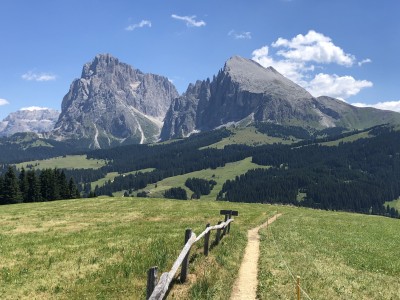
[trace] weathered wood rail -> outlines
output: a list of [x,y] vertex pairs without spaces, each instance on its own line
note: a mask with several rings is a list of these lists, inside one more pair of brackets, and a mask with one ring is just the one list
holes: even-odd
[[155,300],[160,300],[164,298],[169,289],[169,287],[179,268],[181,266],[180,282],[184,283],[187,278],[189,266],[189,257],[190,251],[193,245],[204,237],[204,255],[207,256],[210,248],[210,234],[212,230],[217,230],[214,244],[218,245],[222,237],[226,234],[230,232],[230,225],[234,220],[231,216],[238,216],[238,212],[231,210],[221,210],[220,214],[225,216],[225,221],[218,222],[218,225],[211,226],[208,223],[205,230],[197,236],[191,229],[186,229],[185,234],[185,244],[178,257],[174,263],[170,271],[162,274],[159,281],[157,283],[157,277],[158,269],[156,266],[151,268],[148,270],[147,285],[147,292],[146,299]]

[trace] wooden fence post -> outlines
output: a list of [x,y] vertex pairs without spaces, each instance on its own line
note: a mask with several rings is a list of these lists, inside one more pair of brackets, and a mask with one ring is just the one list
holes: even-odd
[[149,299],[154,289],[157,284],[157,278],[158,268],[156,265],[148,270],[147,277],[147,286],[146,299]]
[[[228,226],[227,233],[229,234],[230,233],[230,229],[231,223],[229,223]],[[229,214],[229,218],[227,219],[231,219],[232,217],[232,210],[230,210]]]
[[[189,258],[190,250],[189,250],[184,259],[182,263],[180,279],[180,282],[183,283],[186,281],[188,272],[189,264]],[[185,240],[184,244],[185,246],[187,242],[190,238],[192,234],[192,229],[186,229],[185,234]]]
[[300,300],[300,276],[297,276],[297,283],[296,287],[297,295],[297,300]]
[[[209,250],[209,243],[210,235],[211,231],[207,232],[204,238],[204,255],[207,256],[208,256]],[[209,226],[210,228],[210,224],[209,222],[206,226],[206,230]]]
[[[216,235],[215,244],[218,245],[221,237],[221,229],[217,229]],[[223,222],[221,221],[219,221],[218,224],[219,225]]]
[[[225,226],[223,229],[223,233],[222,236],[225,236],[227,231],[227,227],[229,226]],[[226,222],[228,220],[229,216],[228,214],[225,214],[225,217],[224,222]]]

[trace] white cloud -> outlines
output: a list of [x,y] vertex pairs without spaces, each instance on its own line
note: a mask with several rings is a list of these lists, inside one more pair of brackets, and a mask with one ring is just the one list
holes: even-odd
[[142,20],[141,22],[136,24],[132,24],[126,27],[125,30],[130,31],[132,31],[138,28],[142,28],[146,26],[148,27],[152,27],[152,25],[151,21],[147,20]]
[[379,102],[375,104],[357,103],[352,103],[352,105],[359,107],[371,107],[384,110],[389,110],[397,112],[400,112],[400,100],[398,101],[393,101]]
[[0,106],[9,104],[9,102],[5,99],[1,99],[0,97]]
[[[336,64],[348,67],[352,66],[356,61],[354,56],[346,53],[341,49],[333,44],[330,38],[311,30],[305,35],[300,34],[290,40],[280,38],[272,44],[272,48],[278,48],[275,56],[269,53],[270,47],[264,46],[252,52],[252,59],[265,67],[272,66],[286,77],[290,79],[309,91],[314,96],[324,95],[342,99],[342,100],[357,94],[364,88],[371,87],[373,83],[366,80],[358,80],[351,76],[342,76],[320,73],[315,75],[314,71],[317,69],[323,69],[325,64]],[[357,64],[370,63],[371,59],[365,59]]]
[[355,61],[355,57],[353,55],[346,53],[339,47],[334,44],[330,38],[320,33],[311,30],[305,35],[300,34],[290,40],[280,38],[271,45],[274,47],[281,47],[286,48],[276,52],[287,59],[298,61],[310,62],[311,61],[324,64],[329,63],[335,63],[346,66],[352,66]]
[[185,21],[187,27],[197,27],[206,26],[206,24],[203,20],[197,21],[195,20],[196,16],[195,15],[191,16],[179,16],[175,14],[172,14],[171,17],[177,20],[180,20]]
[[40,82],[47,81],[51,81],[56,79],[56,76],[52,74],[48,73],[35,73],[31,71],[29,71],[21,76],[22,79],[29,81],[36,81]]
[[365,59],[361,61],[358,62],[358,66],[362,66],[362,65],[367,63],[371,63],[372,61],[372,60],[368,58],[366,59]]
[[339,76],[335,74],[331,75],[330,74],[318,73],[312,80],[308,82],[307,89],[312,95],[316,97],[324,95],[328,95],[335,98],[346,99],[351,96],[355,95],[359,93],[361,89],[368,87],[372,87],[373,83],[369,81],[365,80],[357,80],[351,76]]
[[234,38],[235,39],[250,39],[252,38],[251,33],[252,32],[236,32],[235,30],[231,30],[228,34],[228,36],[230,36]]
[[305,77],[304,72],[313,67],[306,67],[304,62],[301,62],[289,60],[276,60],[271,56],[269,54],[269,46],[263,46],[262,48],[254,50],[252,53],[252,59],[260,64],[265,67],[271,66],[288,78],[302,86],[306,84],[303,78]]
[[43,107],[32,106],[30,107],[24,107],[19,110],[24,111],[35,111],[42,110],[46,110],[49,108]]

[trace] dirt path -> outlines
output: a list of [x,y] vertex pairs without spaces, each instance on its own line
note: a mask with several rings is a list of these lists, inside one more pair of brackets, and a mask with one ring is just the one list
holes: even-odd
[[258,263],[260,252],[260,241],[259,230],[275,221],[282,214],[278,214],[273,217],[263,224],[248,231],[248,243],[246,247],[244,257],[241,265],[239,271],[239,275],[235,282],[230,299],[233,300],[237,300],[256,299],[256,292],[258,284],[257,273],[258,275]]

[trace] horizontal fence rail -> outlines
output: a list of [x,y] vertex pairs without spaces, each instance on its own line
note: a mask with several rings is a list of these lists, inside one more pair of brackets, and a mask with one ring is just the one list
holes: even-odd
[[221,238],[230,231],[230,225],[234,220],[232,216],[238,216],[238,212],[230,210],[221,210],[219,213],[225,215],[225,222],[219,222],[218,225],[211,226],[208,223],[205,230],[197,236],[191,229],[186,229],[185,234],[185,244],[178,257],[174,263],[170,271],[162,274],[159,281],[157,282],[158,267],[153,267],[148,270],[147,287],[147,292],[146,299],[155,300],[161,300],[167,294],[169,287],[179,268],[181,266],[180,282],[184,283],[187,279],[189,264],[189,256],[192,245],[199,241],[204,237],[204,255],[208,256],[210,234],[212,230],[217,230],[216,234],[215,245],[218,245]]

